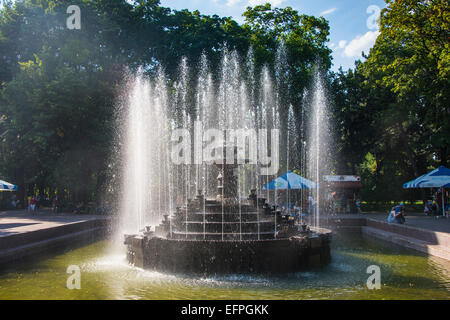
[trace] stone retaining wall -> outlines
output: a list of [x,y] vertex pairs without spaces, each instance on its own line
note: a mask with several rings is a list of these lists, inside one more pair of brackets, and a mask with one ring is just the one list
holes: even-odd
[[0,238],[0,267],[5,264],[31,256],[37,255],[41,253],[78,242],[98,239],[105,234],[108,228],[109,219],[92,219],[84,221],[74,222],[32,231],[8,235]]
[[321,219],[322,224],[334,230],[360,232],[366,236],[384,240],[412,249],[445,259],[450,261],[450,234],[448,233],[429,230],[406,225],[394,224],[370,218],[348,217],[350,218],[336,217],[326,217]]

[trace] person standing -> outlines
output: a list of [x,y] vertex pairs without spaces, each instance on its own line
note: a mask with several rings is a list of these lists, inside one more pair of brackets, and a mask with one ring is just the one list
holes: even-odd
[[54,196],[52,200],[52,211],[53,213],[57,213],[58,207],[58,200],[57,196]]
[[296,201],[293,208],[293,215],[296,222],[299,222],[300,217],[301,213],[301,209],[299,204],[298,201]]
[[438,189],[437,193],[436,194],[436,198],[437,208],[438,214],[442,212],[442,193],[441,189]]
[[341,200],[341,207],[342,213],[347,213],[347,198],[345,193],[342,193]]
[[310,195],[308,198],[308,213],[311,217],[312,216],[315,204],[315,202],[314,198]]
[[38,194],[36,198],[36,202],[35,207],[36,205],[36,211],[39,211],[42,201],[42,198],[40,194]]
[[358,215],[359,214],[361,214],[361,200],[358,198],[355,203]]
[[32,212],[32,215],[35,210],[36,206],[36,199],[34,195],[30,198],[29,203],[29,205],[28,210]]

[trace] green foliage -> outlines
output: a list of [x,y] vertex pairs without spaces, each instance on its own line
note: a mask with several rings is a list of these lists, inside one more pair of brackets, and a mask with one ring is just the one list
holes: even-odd
[[[293,106],[296,119],[300,119],[304,91],[309,85],[316,64],[326,71],[331,67],[331,52],[327,45],[330,27],[325,19],[301,14],[291,8],[274,8],[269,4],[248,7],[244,14],[245,23],[241,26],[229,17],[209,16],[185,10],[178,11],[162,7],[158,0],[26,0],[6,3],[0,13],[0,175],[18,184],[22,193],[38,190],[63,191],[73,199],[86,199],[100,196],[108,171],[108,160],[113,138],[115,102],[128,70],[134,71],[141,67],[151,75],[161,66],[169,76],[169,84],[177,80],[179,62],[185,56],[190,64],[189,86],[194,89],[201,53],[208,55],[211,70],[218,70],[225,46],[236,50],[244,57],[252,47],[257,75],[264,65],[281,80],[276,84],[280,99],[281,119],[285,123],[289,105]],[[341,174],[361,174],[364,184],[363,197],[370,201],[383,201],[417,197],[418,193],[405,193],[401,187],[403,183],[438,165],[448,165],[450,133],[450,87],[449,18],[448,1],[388,0],[381,18],[380,35],[365,62],[357,61],[354,70],[329,73],[329,90],[332,103],[332,120],[336,136],[336,162],[332,171]],[[79,5],[82,12],[82,30],[66,29],[67,7],[73,4]],[[282,66],[276,52],[282,45],[285,49],[287,64]]]
[[[407,139],[427,152],[433,152],[442,165],[447,165],[450,139],[450,67],[449,63],[450,51],[450,14],[448,8],[448,1],[443,0],[425,1],[399,0],[394,1],[390,0],[388,4],[388,8],[382,11],[380,34],[375,45],[361,71],[367,78],[368,85],[372,87],[379,87],[391,91],[395,96],[395,103],[403,131]],[[424,141],[423,137],[428,138]]]
[[284,41],[291,50],[292,60],[297,66],[301,63],[300,57],[307,61],[305,65],[309,67],[319,59],[324,64],[325,70],[331,66],[330,56],[331,51],[325,44],[328,40],[329,28],[327,21],[323,18],[318,18],[306,15],[301,15],[290,7],[282,8],[272,8],[271,4],[268,3],[264,5],[255,6],[254,8],[248,7],[244,15],[246,21],[244,28],[248,30],[251,35],[251,44],[254,46],[256,55],[261,57],[260,60],[264,62],[273,61],[275,51],[280,41]]
[[[32,192],[35,185],[41,190],[50,186],[53,190],[66,190],[77,199],[85,199],[99,192],[105,173],[113,127],[112,118],[117,85],[122,81],[123,75],[122,65],[128,60],[127,55],[119,55],[117,41],[111,41],[111,46],[101,44],[105,42],[103,37],[98,36],[100,29],[106,37],[105,25],[95,19],[93,11],[85,10],[84,21],[87,30],[78,33],[65,28],[65,10],[69,2],[29,1],[16,3],[14,7],[7,7],[3,12],[0,31],[3,35],[8,34],[0,43],[0,48],[7,47],[12,49],[11,57],[2,54],[1,64],[11,65],[9,74],[4,73],[3,84],[0,93],[0,112],[3,120],[0,125],[2,150],[0,161],[1,173],[19,185],[19,190],[23,197],[25,192]],[[79,5],[92,6],[94,2],[85,1]],[[104,2],[100,1],[95,4],[101,7]],[[8,32],[13,26],[16,33]],[[6,19],[5,17],[22,17],[15,19]]]
[[[245,56],[250,46],[254,46],[257,66],[267,65],[274,71],[276,49],[283,40],[289,52],[289,67],[293,77],[286,80],[286,87],[292,88],[289,94],[287,89],[285,104],[295,102],[298,107],[303,90],[310,78],[312,65],[319,58],[327,69],[330,65],[330,51],[326,46],[329,29],[326,20],[299,14],[290,8],[278,9],[267,5],[246,9],[246,24],[241,26],[229,17],[208,16],[185,10],[178,11],[161,7],[158,0],[28,0],[8,3],[0,11],[0,132],[1,138],[0,173],[3,177],[19,185],[22,198],[35,190],[64,193],[72,200],[87,200],[101,195],[108,170],[108,160],[113,138],[115,101],[129,70],[134,71],[141,67],[149,74],[155,73],[159,66],[163,68],[172,82],[177,80],[179,61],[185,56],[192,67],[189,85],[193,87],[199,59],[202,53],[207,54],[212,71],[218,69],[225,45]],[[82,11],[81,30],[66,29],[67,9],[68,5],[78,5]]]
[[[450,138],[450,97],[449,64],[450,24],[448,6],[448,1],[389,0],[387,8],[382,11],[379,36],[365,63],[358,62],[355,69],[335,74],[332,82],[335,105],[335,118],[340,124],[340,156],[345,170],[359,173],[363,176],[365,185],[364,193],[367,198],[378,201],[405,198],[416,199],[425,195],[414,191],[402,191],[403,183],[418,176],[439,165],[448,165],[448,158]],[[364,159],[368,152],[372,155],[376,164],[375,171],[369,170],[368,158]]]
[[277,61],[276,52],[281,42],[284,43],[287,49],[287,72],[291,78],[287,80],[290,86],[289,99],[286,104],[292,103],[295,106],[300,107],[304,89],[308,86],[311,80],[314,67],[319,63],[324,70],[329,70],[331,63],[331,51],[326,45],[329,34],[329,26],[327,21],[323,18],[318,18],[306,15],[302,15],[290,7],[282,8],[274,8],[268,3],[264,5],[255,6],[254,8],[248,7],[244,14],[245,20],[244,28],[250,35],[250,44],[254,50],[255,60],[257,69],[266,64],[273,65]]

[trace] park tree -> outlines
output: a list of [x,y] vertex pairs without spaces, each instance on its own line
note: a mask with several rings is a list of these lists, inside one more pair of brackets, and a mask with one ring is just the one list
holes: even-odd
[[428,155],[432,156],[436,164],[447,165],[450,139],[450,14],[448,6],[448,1],[442,0],[420,1],[416,0],[390,0],[386,9],[382,11],[380,23],[380,34],[367,60],[362,67],[362,71],[367,78],[368,84],[374,88],[389,89],[395,96],[395,109],[390,110],[397,114],[397,130],[399,137],[402,141],[414,175],[417,176],[423,168],[420,159]]
[[[0,112],[2,119],[0,126],[2,138],[1,173],[19,185],[19,199],[37,188],[42,193],[45,189],[58,190],[60,197],[64,189],[73,198],[86,200],[98,194],[106,177],[106,168],[114,125],[112,116],[115,108],[116,89],[123,78],[124,69],[134,55],[133,48],[121,47],[122,27],[114,14],[107,14],[107,10],[116,12],[117,8],[104,8],[98,11],[106,1],[79,3],[84,7],[82,30],[68,30],[65,23],[68,1],[24,1],[8,6],[2,12],[0,31],[4,36],[0,41],[0,49],[10,49],[10,55],[2,55],[1,63],[10,67],[4,75],[0,96]],[[101,19],[102,15],[112,16],[111,20]],[[123,0],[122,5],[132,7]]]
[[[380,35],[365,62],[357,62],[354,69],[330,73],[331,51],[327,46],[330,27],[325,19],[302,14],[291,8],[276,8],[268,4],[248,7],[244,14],[245,21],[242,26],[229,17],[202,15],[199,11],[173,10],[161,6],[158,0],[24,0],[6,2],[0,12],[0,175],[20,185],[19,190],[24,193],[39,189],[65,190],[74,199],[92,199],[101,192],[106,179],[114,131],[114,113],[118,94],[128,74],[139,69],[152,76],[162,69],[167,76],[169,87],[177,81],[180,61],[185,57],[190,65],[188,92],[194,96],[200,56],[206,54],[212,71],[218,70],[224,50],[236,50],[243,57],[252,49],[256,75],[265,65],[274,77],[282,124],[287,122],[288,107],[293,106],[296,121],[300,123],[305,101],[304,94],[318,68],[329,76],[325,84],[332,99],[332,121],[337,140],[335,147],[338,157],[333,169],[337,172],[362,174],[367,182],[366,194],[375,201],[402,197],[401,183],[441,164],[448,165],[449,123],[449,13],[446,1],[388,0],[380,20]],[[67,7],[74,4],[80,6],[82,14],[80,31],[66,28]],[[284,142],[287,130],[282,130]],[[381,192],[373,192],[375,186]]]
[[407,198],[413,199],[424,198],[424,194],[416,191],[402,191],[402,184],[439,165],[448,165],[448,144],[450,140],[449,115],[449,71],[448,67],[449,51],[449,18],[447,1],[411,1],[397,0],[387,2],[387,8],[382,11],[380,22],[380,34],[365,61],[357,63],[354,70],[342,71],[333,76],[332,87],[334,114],[339,134],[338,146],[341,159],[345,159],[341,164],[347,167],[348,172],[356,172],[362,175],[366,185],[364,190],[365,198],[377,201]]
[[[294,115],[297,122],[301,122],[303,104],[305,100],[304,92],[310,87],[317,70],[327,71],[331,65],[331,51],[327,46],[329,31],[328,22],[324,19],[302,14],[290,7],[282,8],[277,8],[268,3],[249,8],[244,12],[245,22],[243,26],[248,32],[250,36],[250,44],[253,49],[256,74],[260,74],[261,68],[266,65],[272,73],[274,79],[278,80],[276,89],[281,121],[284,124],[288,123],[288,108],[293,105]],[[291,166],[300,168],[301,150],[297,148],[291,148]],[[283,144],[280,151],[282,164],[286,162],[285,155],[287,146]],[[283,126],[281,132],[281,141],[287,141],[287,126]]]
[[249,44],[247,32],[232,19],[228,17],[222,18],[216,15],[212,16],[202,15],[197,11],[191,12],[187,10],[175,11],[166,14],[163,21],[165,28],[165,36],[161,43],[156,49],[156,53],[155,57],[164,68],[168,75],[172,79],[176,79],[178,70],[177,67],[182,58],[186,58],[191,66],[194,74],[198,73],[198,67],[202,53],[207,56],[213,70],[218,69],[222,56],[224,45],[231,49],[236,50],[241,53],[245,53],[247,51]]
[[[159,1],[150,0],[134,1],[87,0],[79,1],[27,0],[6,3],[0,11],[0,128],[2,153],[0,157],[0,172],[4,178],[18,184],[21,198],[37,189],[65,190],[73,201],[91,199],[98,194],[105,179],[115,124],[113,115],[121,85],[129,73],[141,68],[152,75],[161,65],[174,80],[177,71],[172,67],[178,65],[182,55],[195,59],[204,51],[219,58],[224,41],[239,50],[246,50],[248,43],[244,30],[230,18],[211,17],[185,11],[174,11],[159,6]],[[69,5],[79,5],[82,14],[80,30],[69,30],[66,26],[67,15],[66,10]]]
[[254,49],[255,61],[257,65],[261,66],[265,64],[273,65],[277,62],[276,52],[280,45],[285,44],[287,51],[287,58],[288,74],[292,77],[289,81],[290,88],[289,99],[291,103],[300,106],[304,89],[308,86],[311,80],[314,69],[318,64],[325,70],[329,69],[331,65],[331,51],[326,44],[328,40],[329,32],[329,27],[328,22],[324,19],[302,14],[290,7],[282,8],[272,8],[271,3],[266,4],[253,7],[248,7],[244,13],[245,21],[244,28],[249,30],[250,38],[250,44]]

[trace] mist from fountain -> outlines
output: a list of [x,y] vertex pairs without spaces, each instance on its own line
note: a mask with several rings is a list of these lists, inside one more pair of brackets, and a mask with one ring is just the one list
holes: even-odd
[[167,135],[169,131],[166,113],[168,105],[164,76],[160,74],[157,81],[152,83],[145,78],[140,71],[132,81],[131,88],[126,98],[127,102],[126,113],[123,118],[125,128],[122,140],[122,147],[124,151],[121,194],[120,207],[120,224],[122,232],[135,232],[143,229],[146,225],[158,223],[162,216],[163,212],[170,210],[169,204],[170,200],[166,195],[170,196],[170,192],[161,188],[170,189],[170,169],[164,166],[168,159],[167,140]]
[[[146,226],[159,224],[165,215],[172,215],[176,207],[186,207],[188,200],[195,197],[197,193],[204,195],[205,199],[215,199],[217,194],[217,179],[220,169],[201,160],[205,158],[203,151],[199,154],[194,145],[193,157],[200,157],[192,164],[174,165],[170,159],[171,131],[177,128],[187,128],[195,141],[208,129],[251,129],[258,133],[259,129],[281,129],[283,119],[280,112],[286,92],[281,92],[288,75],[286,49],[283,44],[279,49],[274,74],[267,65],[259,69],[255,68],[253,52],[251,48],[243,61],[237,53],[224,47],[218,77],[214,77],[206,55],[200,56],[197,75],[192,80],[189,62],[185,57],[181,60],[178,70],[178,77],[169,90],[164,72],[160,70],[153,79],[149,79],[140,72],[131,80],[124,109],[124,132],[121,138],[123,153],[122,192],[120,211],[120,233],[136,233]],[[293,170],[291,159],[297,156],[292,150],[302,150],[299,170],[304,176],[319,182],[322,150],[320,146],[325,143],[324,130],[326,100],[320,77],[315,77],[314,94],[310,108],[301,110],[301,125],[297,125],[294,107],[288,104],[286,112],[286,162],[279,167]],[[261,175],[259,166],[240,163],[236,170],[238,176],[237,181],[240,220],[242,224],[241,199],[246,198],[253,188],[270,203],[280,201],[276,189],[272,199],[269,191],[264,192],[261,187],[276,177]],[[203,234],[205,238],[206,200],[203,206]],[[320,210],[318,206],[314,221],[318,225]],[[309,128],[307,137],[305,127]],[[320,197],[316,189],[316,198]],[[275,233],[277,228],[275,220]]]
[[[296,125],[296,121],[293,107],[290,103],[288,111],[287,123],[286,144],[286,171],[291,171],[291,165],[290,161],[291,157],[291,152],[293,151],[294,155],[297,148],[297,143],[299,132]],[[286,194],[286,203],[291,203],[291,196],[289,188]]]
[[310,179],[316,183],[316,189],[311,192],[315,201],[315,205],[312,223],[316,228],[320,226],[321,205],[325,199],[321,199],[322,194],[320,188],[321,177],[330,170],[331,156],[329,149],[330,138],[327,103],[327,98],[322,76],[319,70],[315,72],[311,95],[312,94],[310,107],[308,108],[309,133],[307,145],[307,166]]

